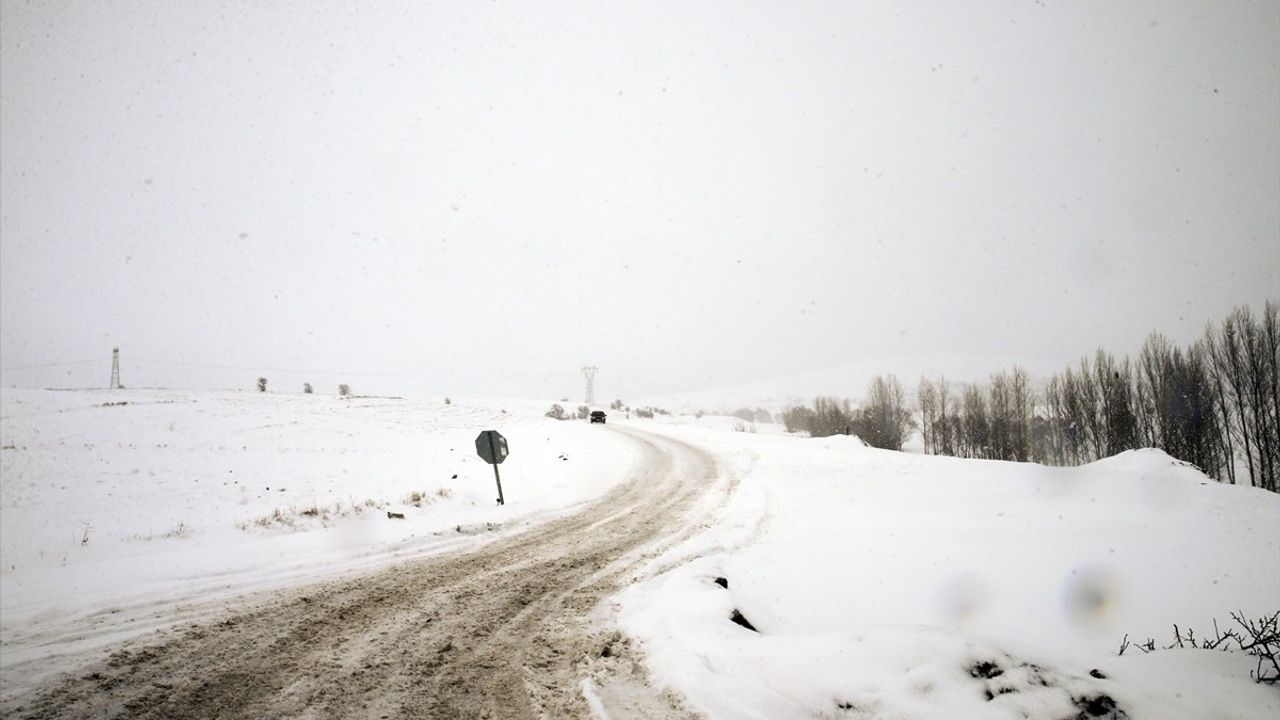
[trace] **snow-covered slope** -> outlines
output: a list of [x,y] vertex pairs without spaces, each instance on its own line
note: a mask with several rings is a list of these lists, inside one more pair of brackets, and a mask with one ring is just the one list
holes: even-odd
[[[848,436],[818,439],[727,431],[721,418],[668,425],[664,431],[714,451],[740,487],[722,521],[656,563],[661,568],[692,560],[637,584],[616,599],[622,628],[642,642],[654,675],[712,718],[1071,718],[1112,701],[1132,718],[1274,718],[1280,710],[1280,692],[1249,680],[1254,660],[1241,654],[1194,650],[1116,653],[1123,638],[1171,643],[1174,623],[1202,637],[1217,622],[1226,630],[1231,610],[1256,618],[1280,610],[1280,496],[1249,488],[1220,485],[1157,450],[1134,451],[1077,469],[877,451]],[[735,609],[759,631],[753,632],[730,621]]]
[[[708,416],[628,423],[710,449],[736,489],[719,522],[656,559],[632,587],[615,598],[612,617],[643,646],[653,675],[711,718],[1070,718],[1112,702],[1131,718],[1273,718],[1280,710],[1280,692],[1250,682],[1253,660],[1238,653],[1185,650],[1116,654],[1122,638],[1168,644],[1175,623],[1202,636],[1234,610],[1256,618],[1280,607],[1280,495],[1218,484],[1158,451],[1137,451],[1075,469],[874,451],[854,438],[807,439],[761,424],[757,433],[734,432],[734,419]],[[55,670],[84,651],[167,623],[200,601],[375,567],[405,557],[478,543],[572,508],[625,479],[633,446],[604,427],[543,419],[544,402],[458,402],[172,391],[68,392],[5,390],[0,420],[0,666]],[[474,456],[473,437],[487,427],[507,435],[513,452],[502,468],[508,505],[496,507],[492,470]],[[758,630],[753,632],[730,621],[735,610]]]
[[[586,422],[559,422],[542,417],[546,404],[527,401],[427,402],[400,399],[159,390],[63,391],[5,389],[0,418],[0,658],[4,665],[103,644],[149,628],[142,615],[163,625],[166,608],[368,568],[400,558],[486,540],[594,498],[625,477],[633,444]],[[473,440],[480,429],[500,429],[512,450],[501,470],[507,505],[498,508],[493,468],[476,457]]]

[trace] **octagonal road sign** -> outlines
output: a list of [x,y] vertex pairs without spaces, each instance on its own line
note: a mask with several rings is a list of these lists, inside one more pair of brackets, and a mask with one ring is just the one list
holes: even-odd
[[498,493],[497,503],[501,506],[505,504],[498,465],[504,461],[508,454],[507,440],[498,432],[494,430],[487,430],[481,432],[476,439],[476,447],[478,455],[488,463],[492,465],[494,469]]
[[493,429],[480,432],[475,441],[477,454],[489,464],[502,464],[509,452],[506,438]]

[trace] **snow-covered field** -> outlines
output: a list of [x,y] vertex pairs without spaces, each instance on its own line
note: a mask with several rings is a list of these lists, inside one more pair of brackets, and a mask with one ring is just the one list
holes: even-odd
[[[875,451],[848,437],[813,439],[785,435],[776,425],[735,433],[736,419],[709,416],[623,423],[708,449],[735,490],[718,520],[648,564],[630,587],[598,608],[605,623],[616,623],[642,647],[651,676],[710,718],[1231,718],[1275,718],[1280,711],[1280,690],[1251,682],[1252,657],[1205,650],[1117,651],[1123,638],[1169,644],[1174,624],[1203,635],[1231,625],[1231,610],[1257,618],[1280,609],[1280,495],[1218,484],[1158,451],[1133,452],[1075,469]],[[0,658],[7,693],[73,662],[90,650],[202,613],[182,610],[245,593],[378,568],[401,559],[473,546],[572,510],[626,479],[637,455],[633,441],[604,427],[545,419],[541,401],[456,402],[224,392],[4,390],[0,418]],[[513,452],[502,468],[507,506],[496,507],[492,468],[474,456],[474,435],[491,427],[504,432]],[[729,621],[736,610],[757,632]]]
[[[642,641],[655,679],[679,691],[694,708],[716,718],[1040,718],[1107,717],[1108,697],[1132,718],[1274,718],[1280,715],[1280,690],[1250,681],[1253,657],[1207,650],[1118,651],[1122,638],[1170,644],[1174,626],[1202,635],[1231,625],[1230,610],[1256,618],[1280,610],[1280,496],[1249,488],[1220,485],[1157,450],[1131,452],[1077,469],[876,451],[849,437],[815,439],[787,436],[765,425],[756,434],[731,431],[732,419],[705,417],[700,422],[678,418],[661,430],[713,451],[741,483],[735,499],[718,525],[673,551],[659,563],[689,562],[630,587],[613,605],[623,630]],[[759,631],[754,633],[728,620],[735,609]]]
[[[0,590],[0,658],[4,665],[82,651],[171,622],[174,607],[372,568],[403,558],[478,543],[568,510],[623,481],[634,445],[586,422],[559,422],[542,417],[547,405],[528,401],[454,402],[242,392],[206,392],[166,390],[62,391],[5,389],[0,414]],[[507,437],[512,452],[501,467],[506,506],[498,507],[493,469],[476,456],[473,439],[481,429],[498,429]],[[403,513],[404,519],[388,519],[388,511]]]

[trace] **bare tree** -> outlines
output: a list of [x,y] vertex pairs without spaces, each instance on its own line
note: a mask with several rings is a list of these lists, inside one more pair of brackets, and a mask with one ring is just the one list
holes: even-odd
[[1256,322],[1247,306],[1238,307],[1223,321],[1220,331],[1206,343],[1212,355],[1212,371],[1220,382],[1224,404],[1229,409],[1228,424],[1237,448],[1243,450],[1251,484],[1273,491],[1277,489],[1276,467],[1280,462],[1280,440],[1277,436],[1276,393],[1277,374],[1276,367],[1274,304],[1268,303],[1262,323]]
[[990,434],[986,400],[980,388],[973,384],[965,386],[962,396],[962,455],[968,457],[985,458],[990,456]]
[[940,376],[936,388],[936,398],[937,406],[936,427],[933,432],[935,439],[935,446],[941,454],[955,455],[955,436],[953,412],[951,401],[950,385],[944,376]]
[[1218,368],[1218,359],[1220,355],[1212,323],[1208,323],[1200,344],[1204,351],[1206,368],[1211,384],[1211,390],[1214,400],[1216,433],[1220,451],[1223,459],[1222,471],[1218,476],[1219,481],[1225,477],[1232,485],[1236,483],[1235,448],[1232,432],[1232,408],[1227,395],[1227,384]]
[[1137,419],[1134,410],[1131,367],[1127,357],[1119,362],[1110,354],[1099,348],[1095,356],[1094,379],[1100,404],[1098,409],[1104,441],[1100,448],[1100,456],[1110,456],[1139,446]]
[[1276,306],[1269,302],[1264,309],[1262,321],[1256,320],[1248,306],[1237,307],[1223,323],[1222,346],[1230,373],[1228,388],[1235,397],[1235,406],[1239,415],[1236,426],[1243,440],[1252,484],[1273,491],[1277,490],[1277,467],[1280,463],[1280,419],[1277,415],[1277,333]]
[[1245,365],[1243,342],[1240,337],[1243,319],[1239,312],[1234,312],[1223,321],[1218,347],[1222,354],[1214,361],[1225,380],[1234,413],[1232,428],[1245,453],[1247,467],[1252,484],[1256,486],[1258,474],[1255,459],[1254,429],[1252,425],[1252,414],[1248,408],[1249,398]]
[[1076,390],[1080,400],[1078,407],[1079,416],[1085,427],[1085,433],[1090,445],[1089,459],[1097,459],[1105,456],[1107,438],[1106,434],[1104,404],[1102,396],[1103,389],[1097,382],[1087,355],[1081,359]]
[[1264,361],[1260,370],[1263,402],[1266,408],[1271,469],[1270,488],[1274,491],[1280,490],[1280,419],[1280,304],[1269,300],[1264,306],[1261,333],[1261,355]]
[[1169,389],[1166,379],[1167,369],[1171,366],[1172,343],[1160,333],[1152,333],[1145,342],[1139,354],[1137,380],[1137,414],[1140,432],[1147,444],[1152,447],[1165,446],[1165,434],[1170,432],[1167,413],[1169,402],[1165,395]]
[[1272,400],[1277,379],[1275,349],[1267,335],[1265,314],[1274,307],[1269,302],[1262,321],[1254,320],[1246,305],[1240,309],[1247,320],[1247,330],[1243,334],[1247,356],[1248,388],[1259,459],[1260,486],[1273,491],[1277,490],[1277,466],[1280,462],[1280,437],[1277,432],[1277,421]]
[[1047,464],[1061,465],[1067,463],[1065,427],[1066,415],[1061,377],[1054,375],[1049,380],[1045,389],[1045,418],[1047,439],[1045,456],[1040,459]]
[[921,421],[920,426],[925,453],[937,452],[935,435],[937,424],[937,398],[935,386],[928,378],[921,378],[917,391],[917,395],[921,413]]
[[1031,384],[1030,377],[1024,368],[1014,365],[1009,377],[1013,424],[1011,438],[1014,459],[1021,462],[1029,461],[1032,457],[1031,440],[1032,421],[1035,407],[1035,396]]
[[[1091,454],[1092,434],[1093,393],[1089,389],[1091,384],[1087,374],[1077,374],[1069,367],[1062,373],[1059,387],[1061,406],[1061,413],[1060,417],[1065,461],[1070,464],[1077,464],[1096,458],[1096,454]],[[1087,364],[1087,359],[1081,362]]]
[[861,434],[854,429],[854,416],[848,401],[831,397],[816,397],[814,404],[814,411],[809,420],[809,429],[811,437],[823,437],[841,434]]
[[915,424],[906,401],[905,393],[897,379],[892,375],[874,377],[869,386],[867,403],[860,413],[861,438],[872,446],[885,449],[900,450]]
[[1205,344],[1196,344],[1184,351],[1174,346],[1162,335],[1155,333],[1148,338],[1139,355],[1137,380],[1135,424],[1139,426],[1138,437],[1176,457],[1196,465],[1207,473],[1219,478],[1228,477],[1230,472],[1222,444],[1222,435],[1219,429],[1220,408],[1219,395],[1212,377],[1211,364]]
[[994,459],[1007,460],[1014,459],[1011,439],[1013,419],[1012,414],[1012,395],[1008,376],[1003,372],[996,372],[991,378],[988,394],[987,412],[988,412],[990,457]]

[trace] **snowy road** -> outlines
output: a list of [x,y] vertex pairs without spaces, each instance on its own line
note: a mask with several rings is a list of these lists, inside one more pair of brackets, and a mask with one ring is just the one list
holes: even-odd
[[206,622],[166,631],[151,644],[134,643],[31,694],[8,701],[1,714],[13,718],[124,717],[273,717],[500,718],[585,717],[604,706],[611,717],[684,717],[677,701],[649,687],[627,641],[593,614],[600,600],[625,585],[650,558],[702,528],[735,488],[707,453],[677,440],[618,428],[643,448],[632,478],[583,511],[469,551],[398,565],[371,575],[277,593],[273,599]]

